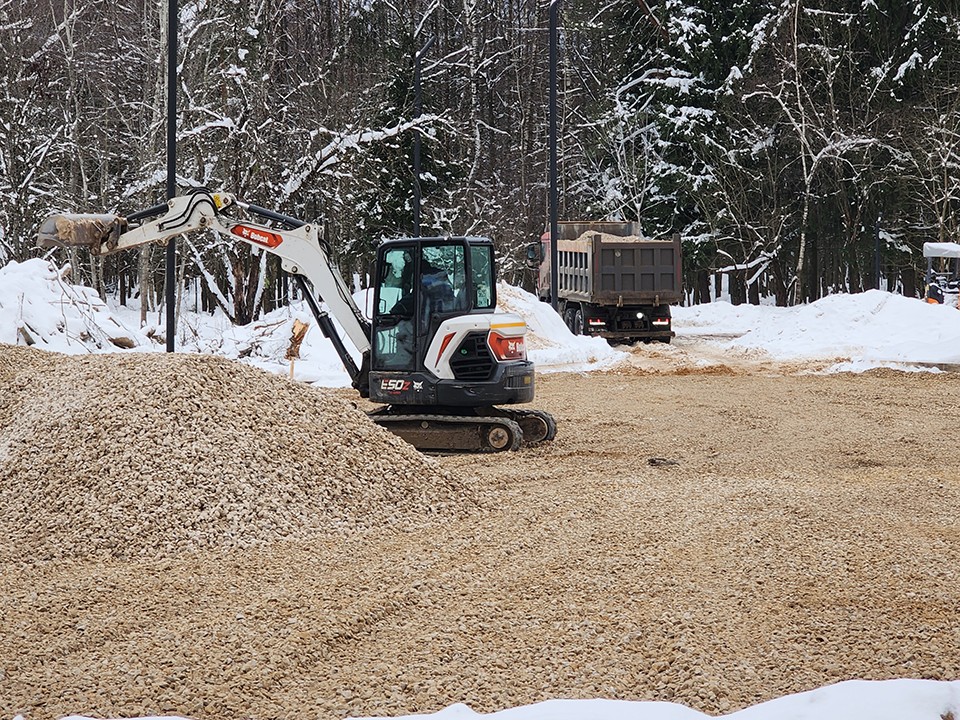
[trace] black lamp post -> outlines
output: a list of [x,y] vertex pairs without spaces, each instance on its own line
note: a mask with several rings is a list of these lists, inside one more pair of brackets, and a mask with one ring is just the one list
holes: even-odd
[[560,0],[551,0],[549,11],[549,91],[549,203],[550,243],[550,271],[551,305],[556,312],[558,308],[558,180],[557,155],[558,133],[558,103],[557,98],[559,39],[559,12]]
[[[420,177],[421,149],[420,130],[418,125],[414,130],[413,159],[413,192],[414,196],[413,211],[414,234],[417,238],[421,236],[420,215],[421,198]],[[435,43],[436,37],[432,36],[426,43],[414,56],[414,115],[417,120],[422,116],[421,69],[421,59]]]
[[[167,98],[166,149],[167,159],[166,192],[168,201],[176,196],[176,182],[177,64],[178,8],[178,0],[168,0]],[[165,261],[166,280],[165,285],[166,319],[166,352],[173,352],[175,348],[175,324],[176,242],[172,237],[167,241]]]

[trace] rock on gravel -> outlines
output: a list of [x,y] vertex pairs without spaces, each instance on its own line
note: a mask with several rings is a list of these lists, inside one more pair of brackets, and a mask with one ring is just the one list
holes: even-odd
[[327,392],[227,360],[204,356],[147,354],[72,357],[0,344],[0,559],[29,561],[70,557],[158,557],[205,548],[254,546],[279,539],[308,537],[313,533],[388,526],[409,527],[431,516],[469,512],[477,503],[469,484],[372,422],[352,404]]

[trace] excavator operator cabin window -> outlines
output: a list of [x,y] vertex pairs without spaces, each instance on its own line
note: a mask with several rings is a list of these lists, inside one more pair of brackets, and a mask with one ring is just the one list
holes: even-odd
[[388,249],[384,254],[376,291],[377,306],[373,324],[374,342],[374,368],[379,369],[414,370],[417,346],[414,320],[416,301],[415,268],[416,257],[413,247],[400,246]]
[[467,309],[465,246],[461,243],[442,245],[423,245],[420,270],[422,289],[423,313],[421,317],[421,332],[426,333],[435,318],[451,313],[462,312]]
[[481,309],[488,310],[494,308],[496,304],[494,281],[493,248],[489,245],[471,246],[472,281],[474,296],[473,301],[474,309]]

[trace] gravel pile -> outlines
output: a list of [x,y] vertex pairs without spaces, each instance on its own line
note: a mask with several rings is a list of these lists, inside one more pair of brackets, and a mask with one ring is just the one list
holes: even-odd
[[279,539],[307,537],[314,533],[391,526],[410,527],[430,517],[468,512],[476,503],[470,488],[454,475],[391,434],[374,425],[352,404],[321,390],[300,385],[253,368],[217,358],[185,355],[65,356],[0,345],[0,559],[33,560],[88,556],[155,557],[207,548],[254,546]]
[[405,532],[334,533],[249,548],[201,550],[169,557],[81,558],[32,563],[0,562],[0,719],[57,720],[73,714],[101,718],[175,716],[205,720],[384,717],[430,712],[461,702],[483,713],[554,698],[605,698],[678,702],[714,716],[842,680],[906,677],[953,681],[960,676],[960,472],[954,428],[960,427],[960,374],[794,375],[762,374],[640,374],[633,370],[539,376],[536,406],[553,413],[564,430],[554,442],[512,453],[442,456],[439,465],[471,477],[485,502],[482,511],[456,518],[448,513]]

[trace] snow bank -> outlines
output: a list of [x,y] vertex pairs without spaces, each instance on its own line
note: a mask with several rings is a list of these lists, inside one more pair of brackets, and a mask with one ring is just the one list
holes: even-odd
[[[868,718],[872,720],[939,720],[950,717],[960,717],[960,682],[900,679],[883,681],[848,681],[807,692],[783,697],[723,716],[723,720],[849,720],[853,718]],[[707,720],[713,717],[677,704],[660,702],[640,702],[605,700],[552,700],[544,702],[488,714],[477,714],[461,703],[430,715],[411,715],[393,720],[413,720],[419,718],[434,718],[438,720],[466,720],[470,718],[489,718],[499,720],[629,720]]]
[[535,296],[521,289],[501,283],[498,287],[498,309],[505,312],[511,312],[523,317],[528,326],[527,346],[528,358],[534,362],[538,372],[560,371],[578,371],[606,368],[628,357],[627,353],[613,348],[604,339],[573,335],[550,305],[542,302]]
[[[680,338],[698,338],[719,348],[739,352],[765,352],[772,360],[837,360],[836,371],[860,371],[876,367],[908,369],[911,364],[960,363],[960,311],[951,306],[933,305],[879,290],[855,295],[833,295],[806,306],[786,308],[718,303],[673,308],[674,328]],[[36,258],[22,263],[11,262],[0,269],[0,343],[29,344],[66,353],[113,352],[128,345],[139,351],[162,351],[165,328],[159,313],[150,313],[157,324],[140,328],[139,310],[103,303],[91,289],[70,284],[68,275],[48,262]],[[233,326],[223,314],[183,313],[176,343],[177,351],[216,354],[279,373],[289,373],[290,364],[285,357],[295,319],[311,325],[295,365],[296,379],[330,387],[350,386],[350,380],[330,342],[322,336],[305,303],[294,303],[244,327]],[[556,313],[530,293],[502,283],[498,286],[499,310],[519,314],[528,323],[527,354],[541,372],[574,372],[610,368],[629,356],[601,339],[572,335]],[[368,291],[355,295],[361,308],[368,304]]]
[[726,342],[726,348],[742,350],[760,349],[779,360],[824,359],[843,359],[852,362],[845,369],[865,369],[903,363],[960,363],[960,311],[951,306],[928,304],[920,300],[875,290],[853,295],[832,295],[808,305],[785,308],[745,305],[733,306],[725,301],[674,310],[675,329],[678,335],[713,335],[736,334],[741,336]]
[[114,351],[121,347],[134,347],[151,343],[148,337],[136,329],[137,325],[128,325],[118,319],[92,289],[69,284],[70,266],[60,270],[52,263],[38,258],[19,263],[13,261],[0,268],[0,343],[26,345],[33,344],[44,349],[70,354]]
[[[165,324],[161,313],[150,312],[151,323],[140,329],[140,310],[102,302],[92,289],[69,283],[69,267],[60,272],[53,263],[34,258],[23,263],[11,262],[0,269],[0,342],[17,345],[33,343],[45,349],[68,353],[115,352],[122,346],[143,352],[164,351]],[[290,362],[285,358],[295,319],[311,325],[294,366],[295,379],[329,387],[347,387],[352,383],[332,345],[319,331],[306,303],[298,302],[277,310],[248,325],[235,327],[221,311],[211,314],[186,312],[181,314],[176,341],[177,352],[215,354],[279,373],[290,373]],[[499,285],[500,311],[517,313],[529,322],[528,353],[540,371],[576,371],[607,367],[625,356],[600,339],[573,336],[550,307],[525,291],[503,284]],[[356,293],[357,304],[369,314],[370,291]],[[359,364],[359,354],[354,352],[354,358]]]
[[[941,720],[952,717],[960,717],[960,681],[945,681],[896,679],[881,681],[850,680],[811,691],[783,697],[720,717],[724,720],[849,720],[853,718],[868,718],[872,720]],[[607,700],[553,700],[487,714],[476,713],[464,704],[457,704],[433,714],[395,717],[391,720],[469,720],[475,718],[489,718],[497,720],[660,720],[714,720],[714,717],[674,703]],[[89,720],[82,716],[71,716],[63,720]],[[167,717],[162,720],[184,720],[176,717]],[[378,720],[373,717],[354,720]],[[140,720],[160,720],[154,717]]]
[[[294,379],[326,387],[350,387],[351,380],[332,344],[322,335],[306,303],[302,301],[276,310],[245,326],[234,326],[223,313],[205,314],[189,313],[182,318],[176,347],[178,351],[220,355],[275,373],[289,374],[291,362],[286,358],[296,319],[311,326],[299,349],[299,358],[294,363]],[[359,353],[353,352],[354,358],[359,365]]]
[[792,309],[765,305],[758,306],[745,304],[735,306],[725,300],[689,307],[672,307],[673,324],[675,332],[688,336],[710,335],[719,336],[739,336],[766,325],[777,325],[782,317],[788,316]]

